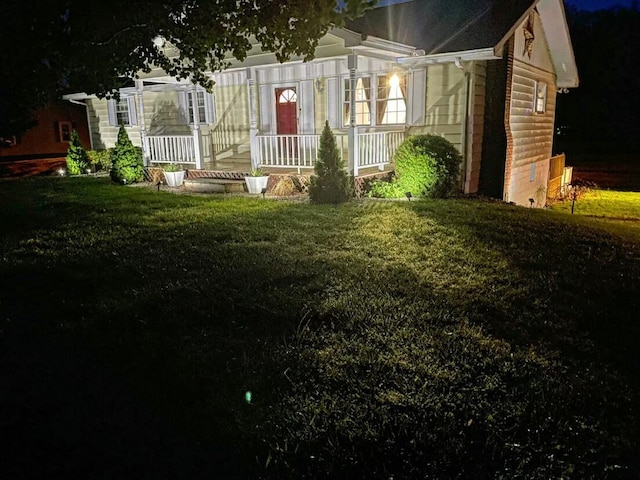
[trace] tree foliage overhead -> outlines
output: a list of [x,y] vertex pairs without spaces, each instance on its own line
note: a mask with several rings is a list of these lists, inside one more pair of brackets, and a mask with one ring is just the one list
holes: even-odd
[[[5,93],[0,94],[0,113],[10,112],[16,116],[21,110],[35,108],[64,93],[83,91],[87,93],[105,95],[121,86],[124,78],[133,78],[138,71],[149,71],[154,64],[176,78],[189,78],[208,87],[205,71],[220,71],[228,66],[228,55],[243,60],[251,46],[251,39],[255,38],[265,50],[274,52],[280,62],[294,55],[311,59],[319,39],[333,26],[340,26],[348,18],[358,17],[377,0],[345,0],[336,8],[336,0],[168,0],[160,2],[148,0],[112,0],[105,2],[90,0],[4,0],[0,24],[0,41],[3,47],[0,53],[0,85]],[[159,37],[181,51],[179,58],[169,56],[162,42],[155,41]]]

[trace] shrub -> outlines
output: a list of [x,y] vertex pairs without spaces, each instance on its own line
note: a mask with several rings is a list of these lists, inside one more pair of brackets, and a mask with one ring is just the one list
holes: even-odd
[[79,175],[85,172],[89,164],[89,159],[86,151],[81,144],[79,136],[75,130],[72,130],[66,158],[67,171],[69,175]]
[[309,195],[312,203],[329,203],[336,204],[348,201],[352,196],[353,191],[350,179],[344,167],[344,163],[337,148],[334,136],[327,121],[323,130],[318,151],[318,157],[314,169],[315,175],[311,177],[311,182],[309,188]]
[[91,150],[87,151],[88,158],[90,163],[94,166],[94,170],[102,170],[106,171],[110,170],[112,161],[112,156],[113,154],[112,149],[104,150]]
[[144,176],[144,170],[141,149],[134,147],[130,140],[125,128],[121,125],[119,130],[117,142],[113,150],[113,161],[111,167],[110,175],[113,182],[120,183],[134,183],[142,181]]
[[460,154],[450,142],[442,137],[435,135],[427,134],[409,137],[400,145],[394,157],[395,169],[395,174],[391,182],[376,181],[372,183],[370,195],[387,198],[400,198],[407,192],[411,192],[413,196],[418,196],[434,198],[445,198],[454,193],[458,188],[459,175],[462,158]]

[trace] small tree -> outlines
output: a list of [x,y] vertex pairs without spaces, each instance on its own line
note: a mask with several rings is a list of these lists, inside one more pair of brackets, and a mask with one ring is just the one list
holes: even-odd
[[67,171],[69,175],[79,175],[83,173],[90,163],[86,152],[82,145],[78,134],[74,128],[71,133],[70,141],[66,158]]
[[315,175],[311,177],[311,181],[309,189],[309,195],[312,203],[329,203],[336,204],[348,201],[352,196],[352,191],[350,179],[344,167],[344,163],[341,157],[333,134],[327,121],[323,130],[318,151],[318,158],[314,167]]
[[112,181],[118,183],[135,183],[143,180],[144,170],[142,157],[140,149],[136,148],[131,142],[125,128],[121,125],[119,131],[117,141],[113,151],[113,159],[111,167],[110,174]]

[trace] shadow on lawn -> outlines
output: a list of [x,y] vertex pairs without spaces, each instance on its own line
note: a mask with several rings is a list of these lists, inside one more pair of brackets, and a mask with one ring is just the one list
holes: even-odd
[[[460,232],[498,252],[511,266],[509,275],[503,279],[526,287],[516,298],[510,298],[499,306],[494,301],[496,296],[487,296],[483,305],[473,310],[485,311],[485,315],[473,320],[487,327],[489,331],[513,344],[542,346],[570,358],[574,357],[615,364],[634,384],[640,377],[640,322],[637,315],[640,310],[640,275],[638,246],[629,243],[621,244],[619,239],[608,240],[606,234],[587,227],[570,227],[557,217],[550,218],[547,212],[471,201],[464,204],[464,209],[433,208],[429,203],[415,204],[416,211]],[[490,207],[493,211],[492,215],[502,219],[503,228],[496,229],[494,224],[484,220]],[[530,218],[516,216],[524,211]],[[488,285],[489,289],[500,288],[500,285]]]
[[[638,311],[638,273],[625,263],[626,253],[583,237],[576,239],[572,229],[551,229],[545,235],[556,248],[527,244],[528,223],[509,223],[510,207],[499,207],[509,228],[503,232],[487,227],[472,211],[487,207],[470,201],[463,211],[415,202],[405,207],[469,236],[471,248],[478,242],[500,251],[513,267],[511,281],[526,284],[528,290],[495,306],[502,285],[487,286],[486,304],[470,306],[397,266],[382,268],[366,259],[376,251],[355,253],[340,240],[367,211],[352,208],[336,209],[331,226],[317,232],[317,248],[295,245],[295,232],[283,233],[280,228],[298,223],[301,229],[309,215],[321,215],[298,205],[244,214],[232,222],[222,216],[203,219],[190,229],[160,219],[154,228],[147,220],[150,210],[162,217],[161,204],[150,198],[115,236],[109,221],[97,229],[111,240],[90,254],[72,250],[44,260],[25,252],[16,263],[3,265],[0,286],[3,324],[0,330],[0,430],[11,441],[1,470],[7,477],[92,478],[246,478],[257,473],[305,478],[350,470],[354,478],[396,470],[419,479],[428,470],[447,476],[475,472],[488,477],[502,466],[528,460],[534,469],[553,446],[526,429],[541,426],[546,399],[536,400],[536,411],[515,413],[516,403],[502,402],[501,396],[524,398],[534,373],[545,368],[500,346],[491,359],[480,326],[516,350],[532,347],[557,351],[571,366],[613,361],[629,375],[639,370],[631,345],[639,337],[633,314]],[[533,460],[517,449],[485,450],[500,443],[497,434],[539,442]],[[360,297],[349,293],[368,274],[375,294]],[[513,379],[508,392],[485,387],[485,377]],[[554,378],[544,387],[560,402],[571,386],[556,385]],[[592,259],[608,267],[585,279],[582,266]],[[496,409],[506,423],[494,432],[486,414]],[[434,374],[410,370],[426,358],[437,367]],[[110,215],[94,212],[82,221],[95,228]],[[346,260],[357,262],[339,277],[335,266]],[[564,416],[548,422],[569,421],[563,405],[547,407]],[[353,357],[332,355],[329,348],[353,350]],[[461,325],[456,317],[466,311],[479,313]],[[195,199],[174,199],[175,206],[186,209]],[[450,378],[448,369],[460,362],[460,377]],[[432,344],[438,356],[411,346]],[[413,385],[414,376],[430,379],[426,387]],[[331,370],[331,359],[353,358]],[[254,404],[244,403],[245,391],[254,392]],[[349,422],[362,422],[363,430],[348,430]],[[270,450],[274,453],[272,469],[264,467]],[[304,319],[308,318],[316,335],[306,333]],[[326,350],[328,361],[318,363],[318,354]],[[320,452],[324,466],[309,459]],[[339,299],[333,307],[323,306],[331,297]],[[277,248],[281,234],[288,248]],[[322,258],[325,248],[337,257]],[[393,351],[396,341],[408,350]],[[292,441],[287,452],[280,441]],[[478,398],[479,412],[469,403]],[[538,322],[548,312],[549,324]],[[468,424],[470,413],[481,415]],[[589,402],[580,400],[581,414]],[[598,432],[593,441],[608,437]],[[429,309],[440,312],[430,319]]]

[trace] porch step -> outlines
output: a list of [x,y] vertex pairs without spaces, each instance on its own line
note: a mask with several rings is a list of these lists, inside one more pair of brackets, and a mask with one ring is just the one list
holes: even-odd
[[245,183],[244,180],[223,179],[211,178],[196,178],[192,179],[188,179],[184,180],[184,188],[189,191],[201,193],[223,193],[244,192]]

